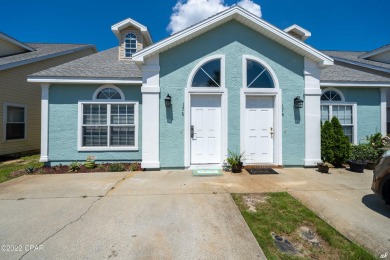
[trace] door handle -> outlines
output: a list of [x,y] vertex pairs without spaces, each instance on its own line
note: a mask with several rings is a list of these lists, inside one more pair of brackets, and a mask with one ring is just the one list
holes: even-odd
[[272,127],[271,126],[270,131],[271,138],[273,138],[273,136],[274,132]]
[[194,127],[195,126],[191,125],[190,130],[190,137],[193,138],[194,138]]

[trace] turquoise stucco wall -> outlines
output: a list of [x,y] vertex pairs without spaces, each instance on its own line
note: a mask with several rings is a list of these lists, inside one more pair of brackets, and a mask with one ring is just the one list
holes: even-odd
[[[142,133],[142,127],[140,123],[138,133],[138,143],[139,151],[134,151],[86,152],[77,152],[78,124],[78,102],[91,100],[95,90],[101,85],[51,85],[49,92],[49,156],[51,165],[55,165],[60,163],[65,164],[74,161],[85,161],[87,155],[95,155],[98,161],[106,162],[115,161],[141,161]],[[124,93],[126,101],[139,101],[139,122],[141,122],[142,108],[142,98],[140,86],[118,86]]]
[[380,94],[380,90],[377,88],[373,88],[369,89],[365,88],[338,88],[343,94],[346,102],[352,102],[357,103],[357,143],[365,143],[366,136],[374,134],[381,131],[381,123]]
[[228,149],[235,150],[240,147],[240,90],[242,86],[242,55],[252,55],[258,57],[267,63],[276,72],[282,92],[283,114],[283,165],[303,165],[304,155],[304,126],[303,109],[293,110],[293,99],[297,96],[303,97],[304,89],[304,80],[303,76],[304,62],[302,57],[288,49],[235,21],[230,21],[192,40],[160,54],[160,83],[162,100],[169,93],[172,98],[172,108],[166,109],[164,102],[160,102],[160,160],[162,168],[177,167],[184,167],[184,93],[189,75],[198,62],[211,55],[218,54],[225,54],[226,70],[226,86],[228,93]]

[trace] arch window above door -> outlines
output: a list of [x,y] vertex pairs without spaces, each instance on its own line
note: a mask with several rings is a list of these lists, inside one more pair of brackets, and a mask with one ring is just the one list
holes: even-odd
[[215,59],[210,61],[209,61],[204,64],[198,69],[193,78],[192,83],[192,87],[221,87],[221,59]]
[[270,73],[264,66],[257,62],[253,60],[247,59],[246,68],[246,87],[249,88],[275,88],[275,86],[274,82]]

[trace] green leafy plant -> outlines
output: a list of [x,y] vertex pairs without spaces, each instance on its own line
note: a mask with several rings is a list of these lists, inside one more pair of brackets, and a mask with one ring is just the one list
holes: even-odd
[[80,170],[80,163],[76,161],[77,162],[71,162],[71,164],[69,166],[69,172],[75,172],[79,170]]
[[383,137],[381,133],[378,132],[378,133],[368,136],[366,136],[366,139],[371,146],[377,151],[378,156],[374,161],[378,159],[388,148],[389,142],[390,140],[388,136]]
[[228,151],[228,155],[227,162],[232,166],[236,166],[241,164],[242,163],[241,159],[242,160],[244,153],[245,152],[240,153],[238,152],[234,152],[230,150]]
[[324,163],[334,161],[334,153],[333,146],[334,135],[333,128],[332,124],[328,121],[324,121],[326,122],[321,126],[321,158]]
[[357,145],[352,145],[352,149],[351,153],[350,160],[355,161],[369,161],[376,162],[374,161],[378,158],[378,154],[376,150],[369,144],[359,144]]
[[34,167],[27,167],[26,169],[25,167],[25,172],[29,174],[30,174],[34,173],[37,169]]
[[110,164],[109,167],[109,171],[112,172],[120,172],[125,170],[125,166],[123,164],[119,163],[112,163],[114,164]]
[[331,123],[333,128],[334,135],[333,144],[334,157],[333,161],[329,162],[334,165],[336,167],[342,167],[342,164],[346,162],[346,160],[350,158],[351,150],[351,145],[349,139],[345,136],[341,125],[339,121],[336,117],[332,117]]
[[141,168],[140,164],[137,162],[133,162],[135,163],[131,163],[129,167],[129,170],[132,171],[139,171]]

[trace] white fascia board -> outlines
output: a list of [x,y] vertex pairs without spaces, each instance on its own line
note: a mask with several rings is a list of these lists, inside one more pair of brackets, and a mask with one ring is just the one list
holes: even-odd
[[371,51],[359,56],[359,58],[365,59],[370,57],[384,53],[390,51],[390,45],[389,45],[385,47],[381,47],[372,51]]
[[116,36],[119,37],[120,35],[120,30],[129,26],[133,26],[139,29],[149,45],[153,44],[153,41],[149,32],[146,26],[145,26],[130,18],[128,18],[124,20],[112,26],[111,25],[111,29]]
[[329,81],[325,82],[321,82],[320,85],[322,87],[362,87],[381,88],[390,88],[390,82],[348,82],[332,81]]
[[136,53],[133,57],[134,61],[142,63],[146,57],[150,56],[163,51],[180,43],[195,37],[211,29],[224,22],[232,19],[243,20],[247,23],[252,23],[251,29],[252,28],[261,32],[265,31],[272,35],[272,39],[291,49],[291,45],[295,46],[297,50],[294,51],[300,50],[300,54],[308,57],[319,63],[321,67],[324,67],[333,65],[333,59],[283,31],[265,21],[242,8],[238,6],[233,7],[228,9],[215,16],[211,17],[196,25],[188,28],[163,40],[156,44],[148,47]]
[[35,51],[35,49],[15,39],[3,33],[0,33],[0,38],[4,40],[14,44],[29,51]]
[[73,49],[71,49],[66,51],[54,53],[38,57],[14,62],[8,64],[2,65],[0,65],[0,71],[28,64],[32,63],[37,62],[51,58],[52,58],[65,55],[76,52],[91,48],[93,48],[94,52],[96,53],[97,51],[95,46],[93,45],[88,45]]
[[332,57],[334,58],[334,60],[350,64],[358,66],[367,68],[384,72],[390,73],[390,69],[388,69],[381,67],[364,63],[353,61],[341,58],[336,57]]
[[72,78],[56,78],[32,77],[28,77],[26,82],[35,83],[46,83],[53,84],[57,83],[72,84],[142,84],[142,80],[121,79],[99,78],[76,78],[78,79]]

